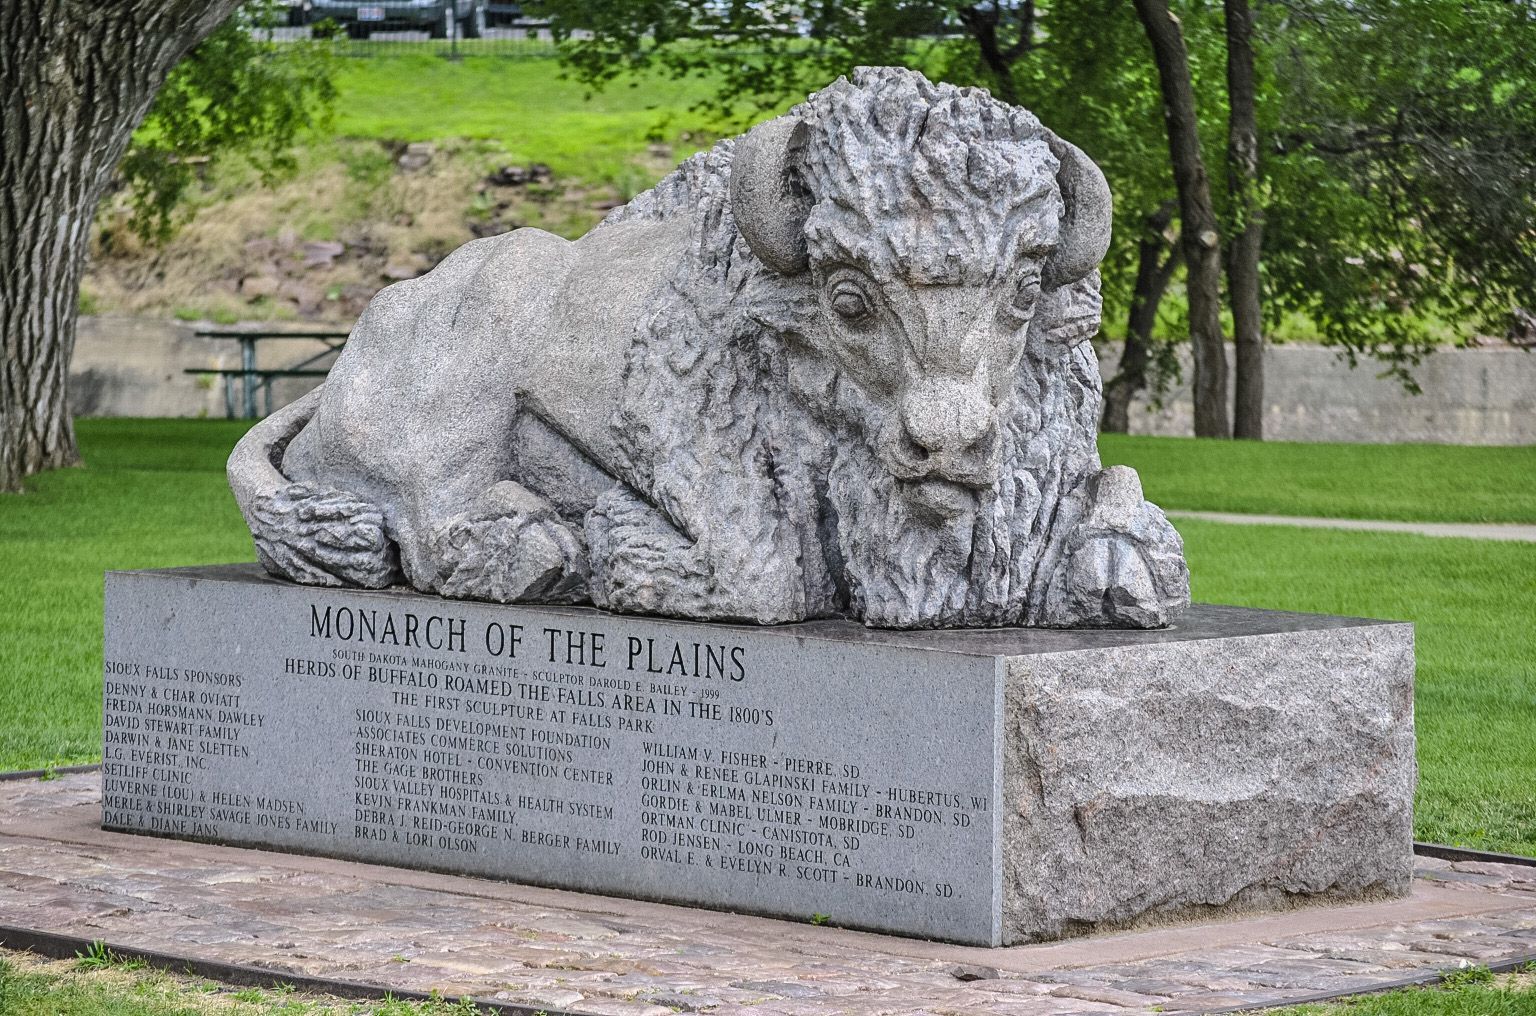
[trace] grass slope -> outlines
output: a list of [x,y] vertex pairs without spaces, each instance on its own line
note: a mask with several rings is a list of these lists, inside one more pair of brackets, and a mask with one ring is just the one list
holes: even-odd
[[711,126],[707,119],[687,110],[714,90],[709,79],[693,78],[678,81],[655,75],[618,82],[595,94],[562,76],[553,55],[524,57],[468,56],[456,62],[425,53],[402,53],[342,60],[337,82],[339,93],[334,128],[342,136],[409,141],[438,141],[456,138],[491,139],[503,143],[516,159],[548,163],[557,174],[595,182],[625,181],[648,139],[672,142],[685,130],[698,137]]
[[[1421,838],[1536,855],[1536,643],[1536,545],[1186,522],[1184,532],[1197,599],[1263,607],[1409,620],[1418,624],[1418,721],[1421,775],[1417,824]],[[222,461],[244,427],[240,422],[85,420],[78,426],[87,467],[38,477],[26,496],[0,498],[0,568],[10,579],[0,592],[0,770],[93,760],[99,757],[102,570],[252,559],[251,545],[223,482]],[[1106,442],[1111,457],[1126,452],[1150,477],[1149,493],[1179,507],[1209,507],[1214,488],[1246,488],[1257,492],[1247,511],[1298,512],[1297,498],[1336,496],[1320,479],[1336,471],[1347,476],[1354,449],[1314,445],[1315,469],[1291,446],[1203,442],[1197,447],[1218,465],[1204,468],[1191,456],[1197,445],[1175,439]],[[1355,498],[1361,515],[1475,519],[1498,488],[1494,450],[1402,446],[1366,448],[1364,458],[1390,456],[1403,470],[1422,473],[1466,455],[1461,483],[1432,488],[1404,483],[1387,491],[1381,506]],[[1158,481],[1182,492],[1183,503],[1157,488]],[[1518,505],[1492,513],[1508,519]]]
[[1226,441],[1117,435],[1102,435],[1099,447],[1105,464],[1126,463],[1140,470],[1147,498],[1166,508],[1329,517],[1424,521],[1536,523],[1536,446],[1482,447],[1413,444],[1369,445]]
[[[657,75],[616,83],[589,98],[583,87],[562,78],[549,46],[535,56],[471,55],[454,62],[419,46],[340,60],[334,122],[295,146],[295,172],[266,182],[241,158],[220,159],[204,174],[184,205],[185,221],[164,247],[147,247],[126,227],[132,203],[126,191],[103,203],[81,301],[91,312],[235,320],[299,319],[351,323],[379,289],[403,270],[421,272],[472,238],[528,225],[574,239],[587,231],[616,203],[643,191],[715,135],[708,117],[687,112],[710,88],[699,78],[676,82]],[[552,167],[552,181],[521,186],[488,186],[486,176],[500,167],[542,162]],[[396,164],[403,143],[434,141],[436,152],[427,166],[406,172]],[[342,241],[346,250],[334,262],[307,262],[304,242]]]

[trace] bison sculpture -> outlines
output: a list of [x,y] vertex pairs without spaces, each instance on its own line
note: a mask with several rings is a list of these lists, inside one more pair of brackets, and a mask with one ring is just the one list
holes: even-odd
[[1189,598],[1181,540],[1128,467],[1101,468],[1095,441],[1102,388],[1090,340],[1100,323],[1098,265],[1109,243],[1111,195],[1096,165],[1025,111],[901,68],[865,68],[813,95],[789,113],[697,155],[574,242],[529,227],[464,245],[425,276],[388,287],[371,301],[324,385],[256,426],[230,456],[229,480],[267,570],[300,583],[381,587],[401,582],[452,598],[594,604],[614,611],[767,624],[840,616],[887,628],[1165,626]]

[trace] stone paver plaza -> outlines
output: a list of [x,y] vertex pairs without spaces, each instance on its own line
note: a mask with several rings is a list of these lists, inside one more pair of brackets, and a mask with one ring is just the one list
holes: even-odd
[[169,841],[101,831],[99,775],[82,773],[53,780],[0,782],[0,925],[62,934],[185,957],[401,990],[430,991],[588,1014],[743,1013],[824,1014],[980,1012],[1037,1016],[1071,1013],[1186,1012],[1275,1004],[1324,993],[1362,990],[1457,966],[1499,963],[1536,955],[1536,867],[1420,858],[1413,893],[1406,899],[1337,907],[1314,907],[1215,923],[1160,927],[1043,945],[990,949],[953,946],[797,923],[324,859]]

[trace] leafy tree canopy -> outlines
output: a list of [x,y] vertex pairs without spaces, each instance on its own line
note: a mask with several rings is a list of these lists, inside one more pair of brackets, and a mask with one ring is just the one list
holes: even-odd
[[336,57],[330,44],[322,40],[273,42],[268,27],[280,23],[280,9],[274,0],[251,0],[175,65],[119,164],[119,172],[128,189],[132,206],[131,227],[147,239],[165,240],[174,229],[176,209],[196,178],[198,164],[233,153],[247,158],[268,181],[295,168],[291,149],[301,132],[326,123],[335,98]]
[[[1377,356],[1410,385],[1409,369],[1448,328],[1500,329],[1514,305],[1536,303],[1536,66],[1536,9],[1526,0],[1260,0],[1256,12],[1261,193],[1268,217],[1262,258],[1268,318],[1300,311],[1346,353]],[[1129,300],[1138,246],[1148,220],[1173,194],[1155,70],[1129,0],[562,0],[544,0],[573,77],[599,88],[636,69],[709,77],[720,85],[712,109],[738,120],[778,109],[860,63],[904,64],[958,84],[980,84],[1035,111],[1100,162],[1116,194],[1117,237],[1105,267],[1106,298],[1123,308]],[[1221,166],[1226,114],[1222,5],[1211,0],[1175,0],[1188,47],[1207,166]],[[1228,233],[1238,224],[1219,186],[1213,195]]]
[[1370,0],[1343,3],[1306,0],[1281,9],[1270,25],[1275,77],[1284,83],[1272,102],[1268,167],[1272,197],[1264,262],[1275,306],[1302,310],[1346,352],[1377,355],[1411,386],[1409,373],[1449,326],[1503,332],[1514,307],[1536,305],[1536,31],[1536,8],[1528,3]]

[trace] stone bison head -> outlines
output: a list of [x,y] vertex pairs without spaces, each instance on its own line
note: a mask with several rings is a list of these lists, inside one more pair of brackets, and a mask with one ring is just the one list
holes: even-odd
[[806,315],[790,357],[819,361],[862,390],[864,436],[909,503],[942,520],[975,507],[975,492],[995,487],[1004,448],[1000,436],[1019,389],[1018,376],[1025,356],[1053,361],[1098,330],[1098,266],[1110,239],[1111,199],[1103,174],[1080,150],[1049,132],[1028,112],[998,103],[982,91],[933,85],[920,75],[881,67],[863,70],[821,92],[796,112],[760,126],[737,142],[731,174],[731,206],[737,227],[757,258],[775,272],[810,284],[818,313]]

